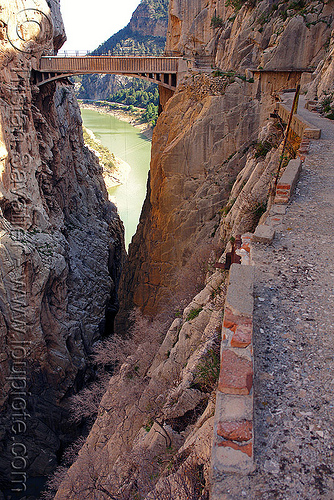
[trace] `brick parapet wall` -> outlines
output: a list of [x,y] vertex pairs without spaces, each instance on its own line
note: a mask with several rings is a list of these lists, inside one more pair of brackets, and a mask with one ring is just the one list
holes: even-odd
[[287,204],[289,201],[294,190],[300,174],[302,166],[302,162],[301,158],[295,158],[297,159],[290,160],[282,176],[277,184],[276,190],[276,194],[274,202],[276,204]]
[[[304,128],[299,130],[303,138],[297,158],[289,162],[277,185],[274,203],[263,216],[262,223],[257,226],[254,234],[248,232],[242,236],[242,246],[236,252],[241,258],[241,264],[231,264],[222,325],[221,360],[220,375],[217,389],[211,464],[211,500],[221,500],[228,497],[220,486],[220,481],[226,473],[248,474],[255,470],[254,453],[253,396],[254,361],[253,356],[253,313],[254,301],[253,297],[254,273],[251,256],[252,243],[270,244],[274,239],[275,231],[282,223],[289,202],[296,186],[302,167],[303,155],[308,153],[310,142],[305,131],[309,125],[304,123]],[[320,138],[321,130],[314,132],[315,138]]]
[[[229,275],[229,279],[222,326],[221,361],[221,367],[217,392],[211,465],[213,488],[211,494],[211,499],[216,500],[220,499],[219,486],[219,480],[225,472],[233,472],[246,474],[254,470],[253,451],[253,348],[252,340],[253,326],[253,291],[254,269],[252,265],[232,264]],[[243,248],[247,253],[249,248],[248,235],[244,235]]]
[[241,264],[232,264],[230,269],[227,292],[222,323],[221,362],[220,373],[216,398],[216,403],[211,463],[211,500],[221,500],[222,496],[220,481],[226,473],[249,474],[255,469],[254,455],[253,402],[253,386],[254,370],[253,347],[253,313],[254,301],[253,296],[254,274],[251,257],[252,242],[258,242],[268,244],[272,242],[275,234],[275,228],[281,224],[286,210],[286,205],[289,201],[297,183],[301,171],[302,159],[298,158],[290,161],[286,169],[277,185],[276,196],[273,204],[265,215],[263,224],[258,225],[254,234],[248,233],[242,236],[242,246],[236,253],[241,256]]
[[252,237],[252,241],[262,243],[269,244],[273,241],[275,234],[275,229],[282,223],[283,217],[286,211],[286,206],[289,202],[296,186],[302,169],[302,160],[300,157],[295,159],[290,160],[282,176],[277,184],[275,197],[274,199],[274,203],[261,219],[262,223],[258,225]]
[[[319,139],[321,134],[321,130],[315,127],[299,115],[294,113],[291,124],[291,128],[295,133],[298,137],[302,138],[315,139]],[[276,111],[284,123],[288,122],[291,110],[286,106],[282,103],[278,103],[276,107]]]

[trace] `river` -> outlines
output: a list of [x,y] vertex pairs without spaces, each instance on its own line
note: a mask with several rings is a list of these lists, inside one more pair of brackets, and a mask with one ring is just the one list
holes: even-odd
[[105,146],[119,158],[123,160],[130,165],[131,170],[126,183],[108,190],[117,207],[125,228],[125,242],[127,248],[136,230],[138,224],[142,206],[146,193],[147,178],[149,169],[151,152],[151,142],[141,133],[139,129],[110,115],[87,109],[81,109],[82,118],[86,128],[90,129],[101,142]]

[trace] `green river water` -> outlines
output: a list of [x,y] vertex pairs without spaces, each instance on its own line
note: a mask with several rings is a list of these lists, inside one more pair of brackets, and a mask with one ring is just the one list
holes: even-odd
[[86,128],[90,129],[101,142],[105,146],[119,158],[130,164],[131,170],[126,183],[108,190],[117,207],[121,218],[125,227],[125,238],[127,248],[136,230],[139,220],[141,210],[146,193],[146,185],[150,162],[151,150],[151,142],[141,134],[139,130],[131,125],[118,119],[113,116],[82,108],[81,112],[83,121]]

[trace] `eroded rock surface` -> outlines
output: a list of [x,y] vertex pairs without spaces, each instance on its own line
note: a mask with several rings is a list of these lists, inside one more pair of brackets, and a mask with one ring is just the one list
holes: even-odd
[[195,60],[198,65],[212,63],[224,70],[238,70],[260,67],[269,70],[315,67],[321,61],[324,45],[328,43],[330,37],[332,20],[332,7],[328,4],[320,2],[307,2],[304,9],[282,2],[275,4],[267,1],[257,2],[255,7],[246,3],[237,12],[233,7],[233,1],[228,7],[225,2],[210,0],[209,2],[184,0],[171,0],[169,26],[167,37],[167,50],[176,55],[184,55]]
[[[81,387],[87,376],[88,357],[92,344],[103,330],[107,305],[111,316],[117,308],[117,288],[123,253],[123,228],[115,207],[109,201],[97,158],[84,146],[79,108],[70,85],[52,83],[39,89],[31,83],[31,67],[39,53],[59,48],[65,39],[58,1],[22,2],[18,0],[10,3],[10,10],[3,4],[0,14],[4,27],[0,35],[0,163],[1,167],[0,198],[1,215],[0,280],[1,366],[0,370],[1,440],[0,467],[3,479],[1,489],[10,489],[10,482],[13,478],[13,439],[23,443],[26,451],[24,467],[18,471],[33,476],[44,476],[52,471],[56,463],[56,455],[66,442],[72,439],[77,431],[69,424],[65,398]],[[36,9],[35,19],[24,31],[25,41],[7,37],[6,24],[9,18],[8,34],[12,36],[11,24],[20,23],[17,13],[24,8],[27,15]],[[44,35],[33,31],[38,25]]]
[[[220,219],[219,211],[226,203],[232,183],[245,165],[247,149],[252,142],[262,141],[260,132],[269,119],[280,90],[296,85],[300,77],[300,73],[289,73],[283,70],[315,68],[325,55],[325,48],[330,41],[332,26],[332,6],[318,2],[310,2],[301,13],[297,8],[288,10],[284,2],[276,8],[264,0],[252,8],[246,4],[238,12],[220,2],[172,0],[170,4],[169,26],[166,49],[167,53],[186,56],[193,74],[184,81],[159,118],[153,138],[149,189],[137,233],[129,250],[130,262],[123,279],[122,287],[125,307],[138,306],[147,314],[157,313],[175,292],[175,272],[184,266],[196,247],[210,242]],[[253,185],[258,182],[262,174],[271,175],[264,164],[253,171],[256,161],[249,159],[247,164],[248,176],[252,176]],[[324,68],[329,87],[331,71],[329,57]],[[247,68],[268,70],[264,73],[255,72],[251,79]],[[220,70],[236,72],[234,76],[228,77]],[[241,211],[237,216],[235,208],[233,214],[241,219],[245,214]],[[213,72],[209,64],[220,69]],[[267,72],[274,69],[283,71],[276,73]],[[209,76],[199,74],[204,69]],[[234,221],[230,227],[237,227]]]
[[[130,247],[130,259],[122,284],[122,295],[125,306],[139,305],[143,311],[152,315],[163,310],[175,291],[175,270],[182,268],[203,243],[222,239],[225,243],[231,236],[247,231],[255,225],[265,206],[271,181],[277,169],[281,129],[269,118],[280,90],[294,87],[300,77],[283,72],[277,74],[253,72],[254,80],[242,70],[259,65],[266,69],[298,69],[317,65],[326,55],[322,48],[331,35],[333,6],[311,1],[303,13],[287,7],[284,1],[275,9],[266,1],[258,3],[255,8],[245,4],[238,12],[225,8],[222,2],[171,0],[168,51],[177,55],[185,54],[192,62],[192,71],[161,114],[154,132],[150,182],[138,230]],[[207,282],[205,288],[183,309],[165,334],[157,355],[146,356],[152,341],[133,347],[133,352],[113,378],[100,407],[98,418],[79,457],[59,489],[56,499],[88,499],[91,491],[107,491],[122,498],[139,493],[146,500],[184,498],[192,494],[207,498],[209,477],[208,464],[212,436],[213,392],[208,382],[208,369],[204,381],[198,377],[207,361],[214,367],[212,350],[220,334],[222,306],[224,299],[224,274],[216,271]],[[239,476],[224,478],[227,493],[230,480],[236,497],[260,494],[263,482],[241,489]],[[279,464],[274,461],[274,446],[268,453],[263,475],[279,474]],[[193,470],[201,492],[185,492],[185,486],[190,484],[188,472]],[[211,63],[222,70],[233,70],[238,74],[228,75],[218,72],[205,76],[199,70],[211,71]],[[274,494],[280,495],[275,482],[269,478],[263,498],[271,497],[270,485],[275,485]],[[209,26],[214,16],[221,24],[214,29]],[[267,314],[265,321],[272,321]]]

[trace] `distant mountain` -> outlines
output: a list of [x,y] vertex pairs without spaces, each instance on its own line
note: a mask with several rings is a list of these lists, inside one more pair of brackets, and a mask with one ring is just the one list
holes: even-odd
[[[98,47],[92,54],[97,55],[107,54],[116,55],[134,54],[135,55],[158,55],[163,53],[165,45],[168,20],[168,10],[169,0],[142,0],[133,14],[129,24]],[[81,80],[81,85],[78,91],[77,96],[82,99],[107,99],[112,95],[118,91],[129,87],[129,79],[125,77],[114,75],[84,75]]]

